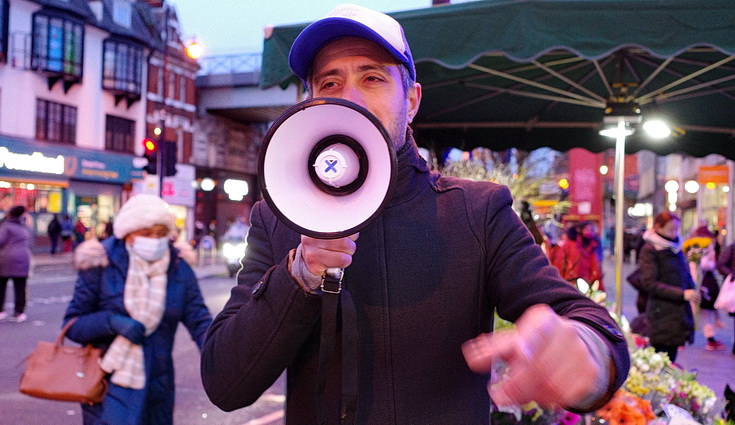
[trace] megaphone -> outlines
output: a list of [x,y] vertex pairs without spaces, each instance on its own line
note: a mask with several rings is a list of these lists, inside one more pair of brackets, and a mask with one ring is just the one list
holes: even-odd
[[343,99],[329,98],[315,98],[296,104],[279,117],[267,132],[260,151],[258,175],[264,198],[276,216],[284,223],[301,234],[322,239],[332,239],[345,237],[360,231],[378,215],[389,198],[395,177],[396,157],[389,135],[378,119],[363,107]]

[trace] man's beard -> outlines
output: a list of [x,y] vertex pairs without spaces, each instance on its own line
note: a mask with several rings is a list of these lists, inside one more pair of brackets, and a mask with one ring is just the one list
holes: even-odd
[[406,140],[406,136],[408,123],[407,110],[408,102],[405,98],[402,103],[401,109],[399,113],[399,119],[395,121],[393,127],[388,130],[390,139],[393,147],[396,152],[402,147]]

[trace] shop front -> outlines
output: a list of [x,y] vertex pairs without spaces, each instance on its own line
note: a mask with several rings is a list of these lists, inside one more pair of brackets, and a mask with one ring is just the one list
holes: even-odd
[[129,155],[83,149],[71,146],[44,144],[29,140],[0,136],[0,218],[4,217],[8,210],[16,205],[23,205],[29,212],[29,223],[34,235],[34,251],[44,251],[48,247],[47,226],[55,214],[61,219],[66,214],[73,222],[80,221],[88,231],[85,236],[104,236],[107,223],[111,221],[134,180],[142,178],[142,171],[133,166],[133,155]]
[[257,176],[251,174],[205,168],[198,168],[196,176],[195,232],[194,236],[197,240],[205,235],[210,235],[219,241],[219,236],[225,233],[232,222],[242,217],[249,223],[251,207],[258,199]]

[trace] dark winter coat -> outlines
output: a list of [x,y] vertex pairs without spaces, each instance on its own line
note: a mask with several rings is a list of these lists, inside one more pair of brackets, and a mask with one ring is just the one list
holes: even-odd
[[[107,397],[102,404],[91,406],[83,405],[84,425],[97,424],[95,417],[102,415],[111,420],[109,424],[137,425],[128,418],[142,412],[143,420],[138,424],[155,425],[172,424],[175,392],[172,354],[174,339],[179,323],[183,323],[198,346],[202,347],[207,329],[211,322],[211,316],[204,303],[194,271],[176,253],[175,249],[171,248],[171,259],[167,274],[168,279],[165,311],[157,330],[146,338],[143,345],[146,377],[146,388],[136,391],[111,384]],[[80,271],[73,296],[65,314],[64,323],[75,317],[79,318],[69,330],[68,337],[81,344],[91,343],[107,349],[116,335],[109,326],[109,317],[115,314],[129,316],[124,306],[124,288],[128,269],[129,257],[123,241],[116,238],[109,238],[102,242],[109,259],[109,266]]]
[[50,238],[54,239],[58,239],[61,233],[62,227],[61,229],[61,224],[57,217],[54,216],[52,220],[49,223],[47,227],[47,233]]
[[30,247],[30,239],[31,237],[29,228],[17,218],[8,218],[0,224],[0,277],[26,277],[29,275],[31,254]]
[[[493,329],[493,310],[497,307],[500,316],[514,322],[529,306],[544,302],[565,317],[587,323],[609,346],[617,372],[613,373],[611,387],[616,388],[626,379],[629,363],[627,347],[609,314],[560,278],[511,206],[512,200],[506,186],[437,176],[429,171],[411,139],[399,152],[395,190],[381,214],[361,231],[352,264],[345,270],[343,285],[355,301],[359,341],[344,348],[356,351],[358,367],[356,412],[346,419],[360,425],[421,424],[488,424],[490,403],[486,387],[489,376],[471,372],[463,357],[460,344]],[[253,208],[246,257],[229,301],[212,323],[202,355],[202,376],[205,389],[214,404],[227,411],[250,405],[287,369],[286,425],[316,424],[320,321],[323,294],[307,295],[288,272],[288,253],[300,243],[300,236],[277,219],[265,203],[259,202]],[[337,351],[329,368],[325,399],[331,423],[335,424],[340,412],[342,335],[337,333]]]
[[694,327],[693,313],[689,302],[684,299],[684,290],[695,288],[686,260],[680,250],[675,251],[669,248],[659,249],[647,241],[643,246],[640,252],[640,259],[639,263],[641,288],[648,294],[646,312],[649,324],[649,337],[652,345],[680,346],[693,341]]

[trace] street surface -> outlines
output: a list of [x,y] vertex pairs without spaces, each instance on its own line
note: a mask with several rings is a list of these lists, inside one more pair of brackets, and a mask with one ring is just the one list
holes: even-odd
[[[0,332],[3,342],[0,349],[0,425],[77,425],[81,423],[80,408],[77,404],[36,399],[20,394],[17,389],[23,366],[21,362],[40,340],[53,341],[59,331],[62,317],[73,290],[75,276],[68,256],[38,261],[29,282],[28,322],[19,324],[0,321]],[[182,325],[177,333],[174,354],[176,381],[175,425],[283,425],[284,378],[282,378],[252,406],[229,413],[223,412],[209,402],[202,388],[199,372],[199,351]],[[727,346],[725,351],[705,351],[701,330],[697,333],[695,344],[680,351],[678,361],[685,369],[698,369],[698,380],[721,395],[726,383],[735,384],[735,356],[730,353],[733,342],[733,318],[722,315],[727,328],[719,331],[718,338]],[[225,265],[211,264],[196,268],[205,300],[214,316],[219,312],[228,298],[235,279],[226,278]],[[625,281],[623,287],[623,313],[630,320],[635,317],[635,290]],[[605,281],[609,299],[613,301],[615,297],[613,260],[608,257],[604,263]],[[626,276],[634,270],[633,264],[624,264],[622,276]],[[12,303],[12,290],[8,289],[7,299]]]
[[[3,342],[0,348],[0,425],[79,425],[82,421],[79,404],[37,399],[18,393],[18,383],[25,364],[18,364],[29,354],[40,340],[53,341],[58,334],[65,309],[73,291],[75,276],[68,256],[66,261],[58,261],[54,264],[37,265],[29,282],[29,301],[26,311],[30,320],[24,323],[0,322],[0,334]],[[179,425],[283,425],[284,384],[282,378],[252,406],[230,413],[221,411],[209,401],[202,387],[199,370],[200,353],[184,327],[180,325],[173,352],[176,381],[176,403],[174,424]],[[228,297],[235,280],[227,277],[225,265],[219,265],[214,271],[221,274],[199,279],[205,300],[213,315],[220,311]],[[12,289],[8,288],[7,301],[12,304]],[[67,339],[66,344],[74,344]]]

